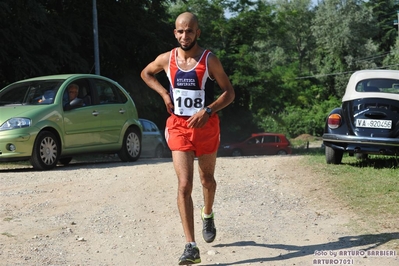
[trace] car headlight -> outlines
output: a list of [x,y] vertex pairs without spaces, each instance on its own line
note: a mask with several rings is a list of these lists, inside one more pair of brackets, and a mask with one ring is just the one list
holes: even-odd
[[3,123],[0,127],[0,131],[15,129],[27,127],[31,126],[31,119],[27,118],[11,118]]
[[223,148],[225,149],[229,149],[231,147],[228,145],[224,145]]

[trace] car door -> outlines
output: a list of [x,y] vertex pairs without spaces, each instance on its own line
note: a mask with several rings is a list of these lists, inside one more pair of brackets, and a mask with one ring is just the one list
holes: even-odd
[[127,97],[123,98],[123,94],[118,87],[111,83],[105,80],[99,79],[92,79],[92,83],[96,91],[96,95],[97,99],[95,107],[93,110],[95,110],[97,115],[101,122],[101,130],[99,142],[103,145],[117,143],[121,136],[121,132],[124,125],[127,119]]
[[141,155],[141,156],[146,157],[152,157],[155,153],[156,146],[154,145],[157,145],[157,133],[151,122],[150,122],[146,120],[140,120],[141,123],[143,127],[142,150]]
[[243,150],[244,155],[257,155],[262,154],[262,137],[260,136],[255,136],[257,137],[253,137],[247,140],[245,144],[245,148]]
[[[64,109],[63,123],[65,135],[64,136],[64,149],[73,148],[83,148],[99,144],[101,128],[101,121],[93,112],[93,107],[89,104],[84,104],[83,106],[79,106],[68,110]],[[64,87],[63,96],[63,106],[67,100],[68,102],[68,93],[67,89],[69,85],[73,83],[79,85],[79,91],[78,98],[82,99],[86,96],[84,94],[90,94],[90,87],[88,79],[79,79],[71,82]]]
[[269,135],[271,136],[263,136],[263,141],[262,146],[263,154],[268,155],[276,155],[279,149],[280,138],[279,137],[274,135]]

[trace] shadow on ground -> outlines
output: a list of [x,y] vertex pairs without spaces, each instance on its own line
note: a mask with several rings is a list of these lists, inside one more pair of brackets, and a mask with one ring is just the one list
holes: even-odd
[[[215,264],[206,264],[209,265],[217,265],[221,266],[228,265],[237,265],[255,263],[261,263],[275,261],[282,261],[304,256],[313,255],[317,251],[332,251],[345,250],[347,251],[357,247],[368,246],[366,249],[359,249],[356,251],[364,251],[366,252],[384,244],[394,239],[399,239],[399,233],[395,232],[396,233],[391,233],[371,234],[355,236],[348,236],[339,238],[336,242],[331,242],[319,244],[299,246],[295,245],[279,244],[267,244],[257,243],[254,241],[243,241],[225,244],[218,244],[213,247],[239,247],[254,246],[282,250],[289,253],[273,257],[266,257],[252,258],[245,260],[233,262],[226,264],[221,263]],[[311,259],[323,258],[327,258],[325,257],[315,256]],[[342,257],[343,259],[348,258],[348,256]],[[330,259],[332,256],[328,256]]]

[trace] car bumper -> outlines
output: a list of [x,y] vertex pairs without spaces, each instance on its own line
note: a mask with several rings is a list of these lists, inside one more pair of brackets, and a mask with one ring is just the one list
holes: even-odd
[[334,149],[342,150],[346,152],[355,153],[380,154],[383,155],[392,155],[399,154],[399,138],[389,138],[367,137],[362,137],[349,135],[327,134],[327,133],[323,135],[323,144],[330,147]]
[[[5,135],[0,133],[0,161],[9,161],[24,160],[29,159],[32,153],[32,149],[34,140],[30,134],[9,134]],[[10,152],[9,146],[14,145],[16,149]]]

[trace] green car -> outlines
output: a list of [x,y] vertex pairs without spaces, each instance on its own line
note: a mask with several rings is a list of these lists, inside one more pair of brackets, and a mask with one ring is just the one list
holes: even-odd
[[0,90],[0,162],[29,160],[33,167],[38,170],[49,170],[54,168],[58,162],[64,165],[69,164],[73,156],[91,153],[117,153],[121,161],[135,161],[139,159],[141,152],[142,128],[134,102],[126,90],[113,80],[98,75],[82,74],[65,74],[32,78],[13,83]]

